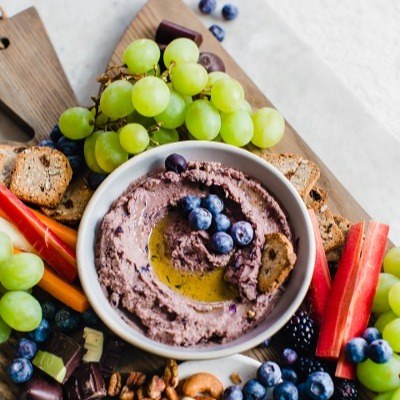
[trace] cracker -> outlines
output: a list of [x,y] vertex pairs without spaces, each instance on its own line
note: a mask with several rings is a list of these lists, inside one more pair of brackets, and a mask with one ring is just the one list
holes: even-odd
[[0,147],[0,184],[5,185],[3,186],[9,187],[10,182],[12,173],[14,169],[16,159],[18,154],[26,148],[25,146],[13,145],[2,144]]
[[262,260],[258,276],[258,288],[260,292],[267,293],[265,292],[271,293],[284,283],[290,272],[294,267],[297,257],[294,251],[292,244],[286,236],[280,233],[271,233],[266,235],[266,237],[262,255]]
[[26,149],[19,153],[15,161],[15,166],[11,177],[10,186],[10,190],[23,201],[42,206],[53,208],[59,204],[72,178],[72,169],[66,156],[60,151],[47,147],[34,146]]

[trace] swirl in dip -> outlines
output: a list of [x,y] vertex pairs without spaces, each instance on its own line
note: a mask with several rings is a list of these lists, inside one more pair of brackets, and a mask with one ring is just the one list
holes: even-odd
[[[285,212],[272,195],[257,181],[239,171],[216,162],[189,162],[187,170],[179,174],[164,170],[157,170],[133,182],[112,205],[102,221],[97,238],[95,260],[100,283],[110,303],[121,310],[121,315],[127,322],[153,339],[164,343],[187,347],[212,343],[224,343],[237,338],[260,323],[267,315],[284,290],[284,284],[271,292],[260,292],[258,288],[258,278],[266,235],[277,232],[285,235],[296,249],[294,234]],[[204,196],[209,193],[218,194],[224,201],[224,213],[233,221],[246,220],[253,226],[254,238],[248,246],[236,246],[227,254],[219,254],[210,249],[210,232],[191,229],[187,219],[178,211],[181,198],[190,195]]]

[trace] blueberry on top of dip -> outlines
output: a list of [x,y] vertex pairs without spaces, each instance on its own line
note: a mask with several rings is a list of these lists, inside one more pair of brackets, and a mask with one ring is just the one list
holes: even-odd
[[[133,327],[145,333],[147,337],[163,343],[186,347],[228,342],[237,338],[264,320],[284,290],[284,285],[278,285],[272,290],[261,290],[258,283],[265,245],[269,234],[281,234],[296,250],[294,234],[286,213],[276,200],[260,182],[244,174],[240,171],[217,162],[188,161],[186,168],[178,172],[173,170],[159,169],[131,183],[125,191],[112,205],[102,221],[96,241],[95,262],[100,284],[110,303],[121,311],[123,318]],[[217,252],[210,239],[214,232],[210,229],[193,229],[180,207],[183,197],[196,196],[202,199],[211,194],[223,200],[223,213],[233,224],[237,221],[244,221],[252,227],[251,241],[245,245],[235,245],[225,252]]]

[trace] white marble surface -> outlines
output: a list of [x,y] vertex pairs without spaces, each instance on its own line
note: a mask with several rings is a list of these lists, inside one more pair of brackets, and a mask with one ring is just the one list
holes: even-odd
[[[400,157],[400,27],[400,6],[397,0],[355,0],[351,2],[344,0],[305,0],[301,2],[294,0],[231,0],[239,6],[240,12],[238,19],[223,23],[218,12],[212,16],[198,15],[204,24],[219,23],[226,28],[226,36],[223,45],[245,71],[323,161],[341,181],[371,217],[391,225],[390,237],[395,244],[400,244],[400,188],[398,176],[398,164]],[[122,33],[145,1],[141,0],[85,0],[60,0],[53,2],[42,0],[1,0],[0,4],[10,16],[30,6],[37,8],[78,100],[84,105],[97,89],[96,77],[101,73]],[[188,6],[197,11],[198,0],[185,0]],[[219,0],[220,7],[225,3]]]

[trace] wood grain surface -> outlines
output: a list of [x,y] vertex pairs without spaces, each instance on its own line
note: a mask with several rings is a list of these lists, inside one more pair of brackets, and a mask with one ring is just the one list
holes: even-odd
[[[0,107],[29,128],[34,135],[28,144],[34,144],[47,136],[63,110],[77,102],[36,11],[31,8],[10,19],[0,20],[0,36],[10,38],[10,46],[0,52]],[[122,54],[127,45],[135,39],[144,37],[153,38],[157,27],[164,18],[202,33],[203,39],[200,49],[218,54],[224,61],[227,73],[241,82],[247,99],[254,108],[272,106],[265,94],[261,92],[190,9],[180,0],[149,0],[133,20],[122,37],[110,60],[109,65],[121,65]],[[272,151],[297,153],[313,161],[319,166],[321,173],[318,185],[328,193],[329,208],[354,222],[371,219],[367,214],[310,148],[286,121],[286,128],[284,138]],[[121,363],[121,371],[136,369],[151,371],[163,366],[165,361],[161,358],[130,347]],[[9,346],[3,344],[0,348],[0,399],[15,399],[16,388],[11,385],[4,373],[5,361],[11,354]],[[262,347],[249,350],[245,354],[259,360],[273,359],[277,360],[283,346],[279,337],[274,337],[272,347]],[[374,398],[364,391],[359,398],[364,399]],[[254,148],[249,149],[255,152],[260,152]],[[255,61],[258,54],[254,54]]]

